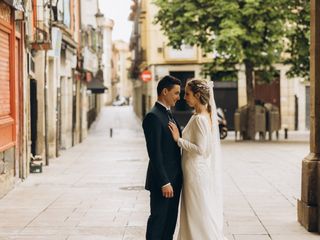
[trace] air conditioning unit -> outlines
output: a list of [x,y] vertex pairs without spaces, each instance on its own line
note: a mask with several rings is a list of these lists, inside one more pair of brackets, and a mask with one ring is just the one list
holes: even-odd
[[33,40],[33,32],[32,28],[33,28],[32,22],[29,18],[27,22],[26,20],[25,36],[26,34],[26,36],[29,40],[31,43]]

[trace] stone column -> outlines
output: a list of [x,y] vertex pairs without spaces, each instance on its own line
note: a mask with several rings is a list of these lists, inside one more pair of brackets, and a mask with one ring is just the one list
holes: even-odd
[[244,65],[240,65],[240,67],[238,73],[238,107],[241,107],[246,105],[247,103],[246,83],[246,81]]
[[310,58],[310,154],[302,161],[302,183],[301,200],[298,200],[298,220],[308,231],[315,232],[320,232],[320,60],[319,62],[320,54],[320,0],[311,0],[311,35]]

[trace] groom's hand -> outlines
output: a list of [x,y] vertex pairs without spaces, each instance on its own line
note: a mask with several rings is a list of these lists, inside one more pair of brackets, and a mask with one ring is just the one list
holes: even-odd
[[172,187],[171,184],[169,184],[167,185],[163,187],[162,186],[162,191],[163,197],[168,198],[172,198],[174,196],[174,192]]

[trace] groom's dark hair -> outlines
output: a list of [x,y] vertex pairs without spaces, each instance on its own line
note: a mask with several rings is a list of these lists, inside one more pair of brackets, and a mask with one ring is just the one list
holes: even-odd
[[162,91],[166,88],[166,89],[171,90],[174,86],[175,85],[181,85],[181,81],[178,79],[172,76],[168,75],[166,75],[158,82],[157,89],[157,95],[160,96]]

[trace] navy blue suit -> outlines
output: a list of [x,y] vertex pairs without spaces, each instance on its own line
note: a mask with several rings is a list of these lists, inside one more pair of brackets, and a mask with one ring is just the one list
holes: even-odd
[[[157,102],[148,114],[145,117],[143,121],[143,126],[147,147],[149,158],[149,163],[147,173],[145,188],[150,191],[150,203],[151,215],[149,216],[147,228],[146,239],[149,240],[172,240],[177,220],[179,200],[182,184],[181,155],[180,149],[173,138],[169,128],[168,129],[169,117],[166,108]],[[174,192],[174,198],[166,198],[162,196],[162,186],[171,182]]]

